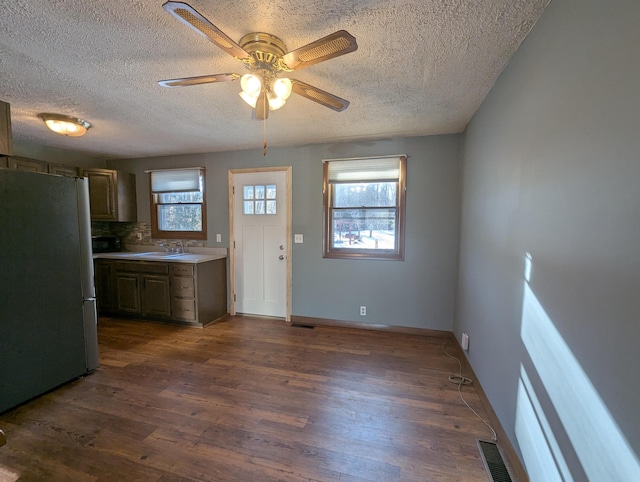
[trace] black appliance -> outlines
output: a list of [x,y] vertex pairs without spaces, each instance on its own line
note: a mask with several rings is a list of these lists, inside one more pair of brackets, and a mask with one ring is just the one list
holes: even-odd
[[101,235],[97,236],[92,236],[92,249],[93,253],[97,253],[120,252],[122,249],[121,242],[120,238],[114,235]]

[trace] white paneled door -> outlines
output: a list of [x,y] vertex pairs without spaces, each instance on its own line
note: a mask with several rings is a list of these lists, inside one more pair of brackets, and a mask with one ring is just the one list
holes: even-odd
[[287,279],[289,250],[287,228],[288,212],[287,171],[283,170],[232,173],[233,207],[233,239],[235,246],[233,255],[234,289],[235,312],[241,313],[288,318],[287,307]]

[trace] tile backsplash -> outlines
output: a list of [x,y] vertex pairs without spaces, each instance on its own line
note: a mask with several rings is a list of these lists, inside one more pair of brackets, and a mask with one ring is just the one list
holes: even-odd
[[134,246],[153,246],[157,247],[164,246],[176,246],[181,242],[188,247],[207,247],[206,240],[190,240],[168,239],[155,239],[151,237],[151,224],[141,222],[137,223],[107,222],[92,221],[91,228],[92,235],[114,235],[120,237],[122,242],[123,251],[130,251],[135,250]]

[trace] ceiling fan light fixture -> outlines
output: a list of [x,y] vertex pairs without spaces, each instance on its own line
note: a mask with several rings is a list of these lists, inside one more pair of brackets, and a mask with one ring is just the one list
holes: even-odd
[[273,87],[273,91],[277,97],[283,99],[285,102],[289,97],[292,91],[292,83],[290,79],[286,78],[279,78],[274,82]]
[[262,80],[258,76],[251,74],[246,74],[241,77],[241,85],[242,91],[252,97],[257,97],[262,89]]
[[239,96],[249,105],[253,108],[255,108],[257,102],[258,96],[257,94],[255,97],[250,95],[243,91],[241,91],[240,93],[239,91]]
[[280,97],[276,94],[273,92],[268,92],[267,97],[269,105],[269,109],[272,110],[276,110],[282,107],[286,103],[286,99],[282,97]]
[[79,118],[60,114],[42,113],[37,116],[42,119],[50,130],[58,134],[73,137],[79,137],[84,135],[91,126],[89,122]]

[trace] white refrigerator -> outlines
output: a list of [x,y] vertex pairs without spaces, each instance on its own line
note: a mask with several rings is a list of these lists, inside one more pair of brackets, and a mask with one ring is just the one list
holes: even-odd
[[88,184],[86,179],[0,168],[0,413],[95,369],[98,365],[97,320],[91,242]]

